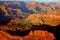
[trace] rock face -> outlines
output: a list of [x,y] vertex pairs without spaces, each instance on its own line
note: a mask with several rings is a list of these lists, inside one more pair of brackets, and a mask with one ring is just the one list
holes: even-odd
[[35,14],[28,16],[29,17],[25,20],[29,21],[32,25],[39,25],[44,24],[52,26],[60,25],[60,15],[47,14],[42,14],[44,15],[40,14]]
[[35,32],[34,30],[34,34],[31,30],[29,34],[30,35],[23,36],[25,37],[18,36],[14,36],[9,34],[2,31],[0,31],[0,40],[54,40],[55,38],[53,34],[52,33],[48,33],[47,31],[36,30]]

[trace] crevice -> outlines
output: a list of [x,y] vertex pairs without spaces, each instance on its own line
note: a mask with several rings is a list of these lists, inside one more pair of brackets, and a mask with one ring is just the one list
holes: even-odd
[[6,31],[12,35],[21,36],[21,37],[25,36],[29,34],[30,30],[20,31],[21,30],[14,31],[8,30]]

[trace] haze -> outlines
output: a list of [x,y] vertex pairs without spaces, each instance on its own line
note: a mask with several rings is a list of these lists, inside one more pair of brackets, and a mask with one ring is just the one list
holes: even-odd
[[31,1],[42,2],[60,2],[60,0],[0,0],[1,1],[24,1],[28,2]]

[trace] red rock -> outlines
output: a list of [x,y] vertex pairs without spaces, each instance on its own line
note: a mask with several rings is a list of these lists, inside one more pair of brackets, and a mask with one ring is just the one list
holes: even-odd
[[7,40],[7,38],[0,37],[0,40]]

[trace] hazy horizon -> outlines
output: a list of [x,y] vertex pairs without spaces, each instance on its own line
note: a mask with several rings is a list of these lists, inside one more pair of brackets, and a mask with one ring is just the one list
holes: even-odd
[[23,1],[28,2],[32,1],[39,2],[60,2],[60,0],[0,0],[1,1]]

